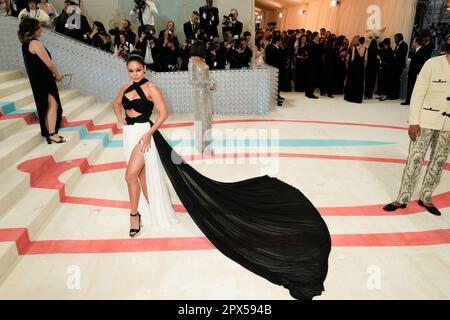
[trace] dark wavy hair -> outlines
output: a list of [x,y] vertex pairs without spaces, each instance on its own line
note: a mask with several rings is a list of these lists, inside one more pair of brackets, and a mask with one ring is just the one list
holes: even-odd
[[35,34],[35,33],[40,27],[40,23],[37,19],[26,17],[20,22],[18,32],[18,37],[20,42],[23,43],[29,42],[36,39]]

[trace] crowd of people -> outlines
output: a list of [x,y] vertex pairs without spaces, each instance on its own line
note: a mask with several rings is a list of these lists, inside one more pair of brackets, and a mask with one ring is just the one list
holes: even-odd
[[[60,33],[116,55],[125,61],[132,52],[141,55],[149,69],[158,72],[187,70],[191,45],[200,40],[206,45],[207,51],[206,62],[211,70],[249,68],[252,64],[252,59],[254,54],[254,65],[259,66],[267,64],[279,69],[279,91],[287,92],[291,91],[304,92],[308,98],[318,99],[315,93],[318,88],[321,96],[343,95],[348,102],[362,103],[363,99],[372,99],[375,93],[381,101],[399,99],[400,79],[407,65],[408,52],[412,59],[408,74],[408,91],[405,105],[409,104],[416,77],[425,61],[429,59],[445,33],[450,31],[449,24],[433,25],[424,31],[414,27],[411,51],[402,34],[395,35],[393,44],[390,38],[380,39],[372,39],[357,35],[350,40],[343,35],[337,35],[323,28],[318,32],[302,29],[283,31],[272,29],[255,31],[256,44],[251,44],[252,34],[243,30],[243,23],[238,20],[239,12],[232,8],[229,14],[220,18],[219,11],[213,4],[213,0],[207,0],[205,5],[192,12],[190,19],[182,27],[185,39],[181,44],[174,21],[168,21],[166,27],[158,33],[155,27],[155,20],[158,10],[151,0],[136,0],[130,14],[140,20],[136,35],[129,19],[123,19],[118,27],[108,30],[100,21],[94,21],[91,27],[75,1],[65,0],[62,12],[58,14],[54,6],[46,1],[36,0],[1,0],[7,14],[22,18],[26,16],[38,19],[42,24]],[[282,105],[284,99],[278,93],[278,105]],[[221,26],[223,41],[219,41],[219,30]],[[76,14],[81,18],[76,20],[71,18]]]
[[[343,35],[336,35],[322,27],[319,33],[303,29],[286,31],[266,30],[258,30],[256,36],[256,65],[264,62],[279,69],[279,91],[288,92],[293,91],[304,92],[308,98],[315,99],[320,98],[314,94],[316,89],[320,89],[320,95],[332,98],[336,95],[343,95],[348,102],[362,103],[364,99],[372,99],[376,93],[381,101],[399,99],[400,87],[400,79],[407,65],[408,51],[412,59],[408,73],[408,95],[403,105],[409,105],[410,100],[416,77],[424,63],[431,57],[435,46],[434,38],[430,33],[414,35],[410,51],[402,33],[395,34],[393,44],[390,38],[380,39],[372,39],[361,36],[355,36],[350,40]],[[278,94],[278,104],[282,106],[283,98]]]
[[[139,22],[137,33],[133,32],[131,21],[125,18],[121,21],[120,26],[109,30],[99,21],[94,21],[91,26],[79,7],[74,1],[66,0],[62,12],[58,14],[53,5],[46,1],[36,0],[1,0],[5,5],[5,13],[19,18],[30,17],[39,20],[43,26],[47,27],[67,36],[86,43],[105,51],[113,53],[121,59],[126,60],[130,53],[137,52],[143,57],[148,68],[154,71],[168,71],[187,70],[190,50],[193,43],[200,40],[207,46],[207,56],[206,61],[210,69],[234,69],[250,67],[253,51],[250,47],[251,33],[243,30],[243,23],[238,20],[239,12],[235,9],[231,9],[230,13],[220,18],[218,8],[214,7],[213,0],[206,0],[206,4],[193,12],[189,20],[183,25],[184,41],[180,42],[178,33],[174,21],[168,21],[166,27],[158,33],[155,26],[155,16],[159,11],[151,0],[136,1],[129,15],[137,18]],[[222,30],[223,41],[219,41],[219,30],[220,26]],[[76,15],[81,19],[73,19]]]

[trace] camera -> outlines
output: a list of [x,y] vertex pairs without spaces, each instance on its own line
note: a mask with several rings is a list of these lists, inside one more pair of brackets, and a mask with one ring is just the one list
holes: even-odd
[[223,23],[221,23],[225,26],[228,26],[231,22],[231,18],[235,17],[234,16],[234,14],[229,14],[228,16],[224,15],[223,18]]
[[146,1],[144,0],[134,0],[135,3],[138,8],[141,9],[145,7],[146,3]]

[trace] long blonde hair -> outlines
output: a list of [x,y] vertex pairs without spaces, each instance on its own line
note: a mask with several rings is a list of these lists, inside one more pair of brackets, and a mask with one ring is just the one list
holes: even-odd
[[350,48],[355,47],[359,45],[359,41],[360,37],[358,34],[357,36],[353,37],[350,44]]

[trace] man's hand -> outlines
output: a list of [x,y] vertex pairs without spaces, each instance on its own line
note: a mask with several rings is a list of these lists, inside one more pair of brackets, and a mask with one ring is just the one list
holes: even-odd
[[411,125],[409,128],[408,133],[411,140],[411,141],[415,142],[420,135],[421,131],[421,129],[420,125]]

